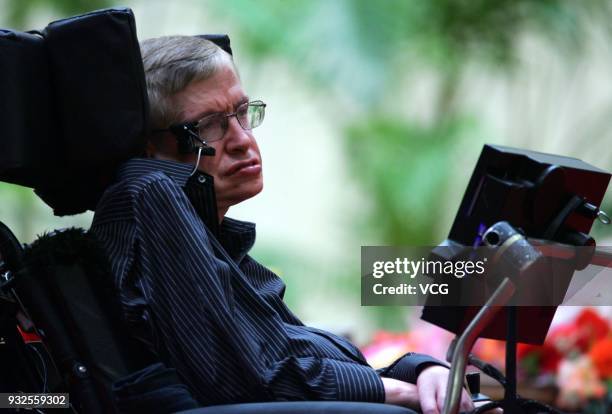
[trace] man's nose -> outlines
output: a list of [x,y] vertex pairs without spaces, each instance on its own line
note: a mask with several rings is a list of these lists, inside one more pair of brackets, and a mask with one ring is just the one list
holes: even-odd
[[243,152],[247,150],[251,142],[252,137],[249,131],[243,129],[235,116],[228,118],[228,126],[225,139],[228,151],[233,152]]

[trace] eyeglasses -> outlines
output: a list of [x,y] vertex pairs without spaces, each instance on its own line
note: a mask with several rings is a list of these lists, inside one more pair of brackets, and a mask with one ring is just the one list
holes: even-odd
[[205,143],[214,142],[223,139],[228,128],[229,124],[229,119],[235,116],[239,124],[244,130],[250,130],[257,127],[262,124],[265,114],[266,105],[263,101],[257,100],[256,101],[246,102],[237,107],[235,112],[231,113],[218,113],[207,116],[197,121],[188,122],[172,125],[168,128],[154,131],[157,132],[169,130],[177,136],[187,130],[192,131]]

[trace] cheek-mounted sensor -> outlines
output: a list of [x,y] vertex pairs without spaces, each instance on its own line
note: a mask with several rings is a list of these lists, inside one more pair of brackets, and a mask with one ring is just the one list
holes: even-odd
[[173,126],[169,128],[177,140],[178,148],[179,153],[184,154],[195,153],[199,155],[210,156],[214,156],[216,152],[214,148],[208,145],[205,141],[201,139],[194,126],[184,124]]
[[202,156],[214,156],[216,152],[214,148],[208,145],[205,141],[200,138],[200,137],[194,124],[183,124],[172,126],[169,129],[176,138],[177,142],[178,152],[181,154],[197,153],[197,157],[193,169],[190,174],[191,177],[198,169],[199,163]]

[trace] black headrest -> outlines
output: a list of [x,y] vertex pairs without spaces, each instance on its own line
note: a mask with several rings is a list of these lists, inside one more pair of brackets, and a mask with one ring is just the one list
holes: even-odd
[[[34,188],[36,193],[53,208],[56,215],[76,214],[95,207],[102,193],[111,181],[117,166],[126,160],[144,153],[144,132],[148,122],[148,103],[144,73],[133,13],[129,8],[111,8],[52,22],[44,30],[27,33],[0,29],[0,125],[0,180]],[[216,44],[231,55],[230,41],[228,35],[200,35]]]
[[144,147],[143,132],[147,124],[148,106],[144,74],[133,14],[130,9],[106,9],[54,22],[48,25],[42,32],[28,33],[0,30],[0,82],[2,93],[0,100],[0,180],[33,187],[38,195],[53,208],[57,215],[78,213],[93,208],[119,162],[142,153]]
[[214,43],[219,47],[229,54],[233,55],[228,35],[224,34],[205,34],[201,35],[197,35],[196,37],[204,38]]

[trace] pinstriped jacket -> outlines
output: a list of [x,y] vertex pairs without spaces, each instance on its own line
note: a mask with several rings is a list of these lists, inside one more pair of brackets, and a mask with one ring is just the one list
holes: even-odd
[[[322,330],[306,326],[283,303],[285,285],[279,277],[247,254],[255,241],[255,224],[226,218],[217,229],[213,177],[200,172],[190,177],[192,166],[170,161],[147,159],[132,159],[120,168],[115,184],[108,188],[97,207],[91,229],[110,257],[114,282],[119,291],[124,318],[134,334],[143,341],[168,365],[174,368],[199,402],[204,405],[254,401],[287,400],[338,400],[384,402],[384,389],[379,374],[368,365],[360,351],[345,339]],[[419,370],[437,361],[421,354],[408,355],[402,379],[414,382]]]

